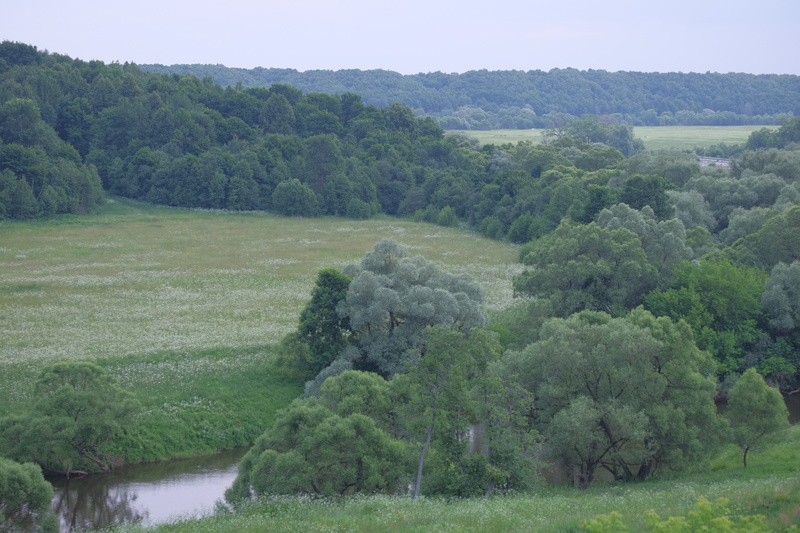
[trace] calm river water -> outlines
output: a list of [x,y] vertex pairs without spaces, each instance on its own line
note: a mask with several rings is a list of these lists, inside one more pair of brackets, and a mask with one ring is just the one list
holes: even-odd
[[237,449],[209,456],[127,467],[108,474],[68,480],[53,480],[55,495],[52,505],[59,516],[63,532],[86,529],[99,529],[126,523],[140,523],[146,525],[153,525],[171,521],[182,517],[197,516],[213,512],[215,503],[223,498],[225,489],[230,486],[236,475],[236,466],[247,449]]
[[[236,466],[247,449],[237,449],[209,456],[127,467],[107,475],[89,476],[79,479],[54,481],[55,496],[53,506],[59,515],[64,532],[85,529],[99,529],[126,523],[137,523],[152,525],[168,522],[182,517],[199,516],[213,512],[215,503],[223,498],[225,489],[230,486],[236,475]],[[792,423],[800,423],[800,393],[785,397]]]

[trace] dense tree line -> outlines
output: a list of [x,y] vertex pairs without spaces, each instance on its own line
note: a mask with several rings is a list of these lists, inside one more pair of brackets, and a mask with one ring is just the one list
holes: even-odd
[[[535,488],[544,469],[581,488],[588,488],[601,474],[618,482],[645,480],[662,471],[679,471],[708,459],[725,443],[741,445],[745,468],[748,452],[769,435],[787,426],[787,409],[779,393],[751,368],[729,389],[730,410],[722,417],[715,406],[719,365],[710,351],[699,348],[693,327],[686,319],[661,316],[623,302],[610,312],[589,310],[594,302],[542,313],[550,316],[540,323],[524,318],[526,328],[536,331],[533,341],[512,334],[499,343],[498,323],[488,325],[480,310],[481,291],[468,279],[447,274],[421,257],[408,257],[398,243],[382,241],[357,265],[321,271],[296,331],[283,341],[284,361],[311,376],[305,395],[289,405],[240,462],[238,476],[225,498],[236,507],[254,497],[297,494],[318,497],[373,493],[421,495],[476,496]],[[627,205],[615,215],[636,221]],[[576,270],[574,264],[560,262],[561,269]]]
[[635,125],[722,125],[775,123],[784,114],[800,115],[800,77],[793,75],[757,75],[738,73],[666,73],[610,72],[599,70],[554,69],[549,71],[472,71],[460,74],[436,72],[406,75],[384,70],[313,70],[301,72],[291,69],[265,68],[246,69],[225,67],[221,65],[143,65],[149,72],[188,74],[210,78],[223,86],[266,87],[276,83],[290,84],[304,91],[337,94],[352,92],[362,95],[366,103],[384,108],[399,102],[415,110],[418,114],[432,116],[446,129],[542,128],[558,126],[566,119],[588,115],[605,115]]

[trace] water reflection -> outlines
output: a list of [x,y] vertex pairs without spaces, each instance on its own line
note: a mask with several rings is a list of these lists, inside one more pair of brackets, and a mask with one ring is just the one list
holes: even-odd
[[197,516],[211,512],[235,477],[238,461],[246,450],[240,449],[204,457],[128,467],[108,474],[68,480],[52,480],[55,493],[53,508],[58,515],[64,532],[86,529],[100,529],[122,524],[138,523],[153,525],[170,521],[182,517]]
[[73,480],[56,489],[56,494],[53,501],[53,509],[59,516],[62,531],[67,531],[102,528],[117,524],[128,523],[137,523],[150,516],[149,510],[136,506],[137,494],[124,485],[116,486],[110,486],[106,483],[99,483],[93,480]]

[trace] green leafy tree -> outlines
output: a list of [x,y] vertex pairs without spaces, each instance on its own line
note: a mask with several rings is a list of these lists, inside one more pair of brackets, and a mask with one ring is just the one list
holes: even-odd
[[628,178],[624,181],[623,189],[620,195],[620,201],[627,204],[634,209],[641,209],[649,205],[657,218],[661,220],[665,219],[671,215],[673,211],[666,192],[668,185],[665,179],[655,176],[647,176],[635,175]]
[[732,245],[728,255],[738,262],[748,265],[770,269],[779,262],[790,263],[796,260],[800,260],[800,239],[796,239],[800,231],[800,205],[796,205],[767,220],[761,229],[741,239]]
[[552,319],[543,325],[539,340],[522,351],[507,354],[502,361],[505,374],[516,377],[517,384],[534,395],[536,408],[535,424],[543,432],[547,457],[564,463],[578,487],[589,487],[599,468],[605,469],[617,480],[648,479],[658,467],[679,469],[705,456],[718,434],[719,425],[713,401],[715,391],[714,380],[708,377],[712,365],[710,359],[693,344],[690,328],[637,309],[626,318],[613,318],[606,314],[586,311],[564,319]]
[[53,490],[49,483],[43,478],[41,470],[37,465],[29,463],[20,464],[0,456],[0,531],[29,531],[23,524],[30,524],[34,526],[34,531],[58,532],[58,521],[50,509],[50,504],[53,497]]
[[273,93],[266,101],[259,117],[259,121],[264,130],[269,133],[290,134],[294,132],[296,121],[294,111],[289,101],[284,95],[277,93]]
[[744,355],[762,335],[758,325],[763,316],[761,298],[767,276],[761,269],[735,266],[731,261],[707,259],[695,264],[685,263],[676,269],[674,287],[667,290],[655,290],[645,298],[645,306],[656,315],[668,316],[676,320],[684,319],[692,326],[700,349],[709,350],[720,363],[720,372],[724,374],[740,369],[744,362]]
[[576,120],[567,127],[566,133],[576,139],[586,143],[601,143],[616,148],[626,156],[630,156],[644,148],[642,141],[634,137],[632,127],[624,125],[617,125],[605,123],[595,116],[587,116]]
[[139,404],[101,368],[90,362],[63,362],[47,367],[38,378],[35,389],[37,401],[29,415],[6,417],[0,421],[0,450],[13,459],[36,462],[46,471],[65,474],[110,470],[116,460],[111,451],[113,440],[133,425]]
[[729,246],[739,239],[756,232],[761,229],[770,218],[778,213],[770,208],[758,207],[754,207],[750,209],[744,209],[736,207],[730,215],[727,227],[719,233],[719,237],[722,242]]
[[0,105],[0,138],[6,143],[13,143],[28,146],[42,145],[49,150],[54,150],[58,140],[54,132],[42,121],[40,108],[35,101],[27,98],[12,98]]
[[594,220],[599,212],[606,208],[610,207],[618,202],[619,192],[617,189],[606,185],[599,185],[593,184],[588,187],[587,193],[588,198],[583,211],[576,219],[582,223],[589,223]]
[[640,210],[634,209],[623,203],[611,207],[600,212],[597,218],[597,224],[602,227],[610,229],[624,228],[636,234],[640,241],[649,263],[655,268],[662,282],[667,281],[674,267],[681,262],[692,258],[693,252],[686,244],[686,233],[682,222],[676,219],[658,221],[651,207],[646,206]]
[[698,192],[693,190],[687,191],[682,191],[670,190],[666,192],[669,200],[674,209],[676,218],[682,222],[685,228],[689,229],[700,227],[709,230],[716,228],[716,220],[711,211],[708,201]]
[[345,299],[338,308],[341,317],[348,319],[354,336],[350,354],[345,354],[356,366],[376,371],[387,377],[411,369],[421,357],[426,327],[439,324],[463,331],[485,324],[486,319],[482,309],[483,294],[479,286],[466,276],[455,276],[442,271],[433,263],[420,256],[409,257],[398,243],[387,240],[378,243],[372,251],[365,256],[360,265],[351,265],[344,270],[352,279]]
[[743,451],[742,461],[743,467],[747,467],[747,460],[748,452],[769,436],[789,426],[788,417],[788,410],[779,391],[767,385],[763,378],[756,370],[751,368],[746,371],[737,381],[730,391],[725,416],[730,422],[732,439]]
[[372,207],[366,202],[357,198],[353,198],[348,201],[346,212],[346,217],[359,220],[365,220],[370,218],[373,213]]
[[349,321],[337,314],[337,306],[345,299],[351,279],[345,273],[333,268],[327,268],[319,271],[311,297],[300,315],[298,330],[299,337],[307,344],[310,350],[311,358],[307,363],[309,373],[316,374],[331,363],[340,354],[347,344],[350,334]]
[[9,170],[2,170],[0,173],[0,219],[11,219],[22,220],[35,218],[38,214],[39,210],[36,199],[30,186],[25,180],[20,178],[13,172]]
[[522,248],[520,255],[526,270],[513,280],[515,294],[550,299],[556,316],[566,316],[583,309],[600,310],[618,315],[635,306],[641,301],[642,296],[654,287],[657,280],[656,270],[648,261],[640,241],[635,234],[625,228],[613,229],[603,228],[596,224],[580,225],[564,222],[554,231]]
[[794,332],[800,323],[800,261],[794,261],[790,264],[782,263],[777,263],[770,273],[761,301],[769,320],[769,328],[773,331],[784,334]]
[[329,134],[323,135],[316,135],[305,140],[306,148],[306,174],[315,192],[321,193],[330,179],[342,168],[343,163],[341,143],[335,135]]
[[391,405],[388,385],[377,375],[352,371],[335,376],[325,382],[318,397],[297,400],[279,415],[274,425],[261,436],[240,463],[237,477],[231,488],[226,491],[226,499],[233,504],[238,504],[254,496],[283,494],[290,495],[305,494],[316,497],[382,492],[391,493],[402,491],[410,476],[410,461],[405,444],[393,437],[386,427],[387,411]]
[[[470,394],[471,383],[477,375],[483,373],[496,350],[487,337],[476,331],[468,336],[458,331],[439,325],[426,330],[424,355],[405,377],[409,388],[406,392],[407,402],[405,406],[407,426],[413,434],[418,434],[420,443],[413,497],[418,498],[422,491],[423,473],[428,452],[434,442],[444,464],[439,467],[450,477],[457,476],[463,478],[466,457],[469,447],[467,442],[469,426],[477,422],[478,406]],[[484,471],[477,483],[487,484]],[[449,479],[451,486],[455,480]]]
[[283,181],[277,185],[272,194],[272,205],[274,210],[279,213],[288,216],[303,216],[307,217],[316,215],[318,211],[318,203],[317,198],[313,190],[309,187],[295,178]]

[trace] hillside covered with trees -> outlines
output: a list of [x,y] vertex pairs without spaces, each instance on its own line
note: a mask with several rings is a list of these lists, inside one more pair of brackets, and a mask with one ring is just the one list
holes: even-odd
[[800,75],[756,75],[740,73],[670,73],[610,72],[599,70],[554,69],[549,71],[471,71],[459,74],[437,72],[406,75],[384,70],[313,70],[301,72],[291,69],[264,68],[244,69],[213,65],[141,65],[145,71],[169,74],[191,74],[201,78],[209,77],[222,86],[267,87],[275,83],[292,85],[304,91],[337,94],[352,92],[361,95],[366,103],[383,108],[398,102],[414,110],[415,114],[434,117],[445,129],[513,129],[558,127],[571,117],[599,115],[632,125],[707,125],[776,124],[788,114],[800,115]]

